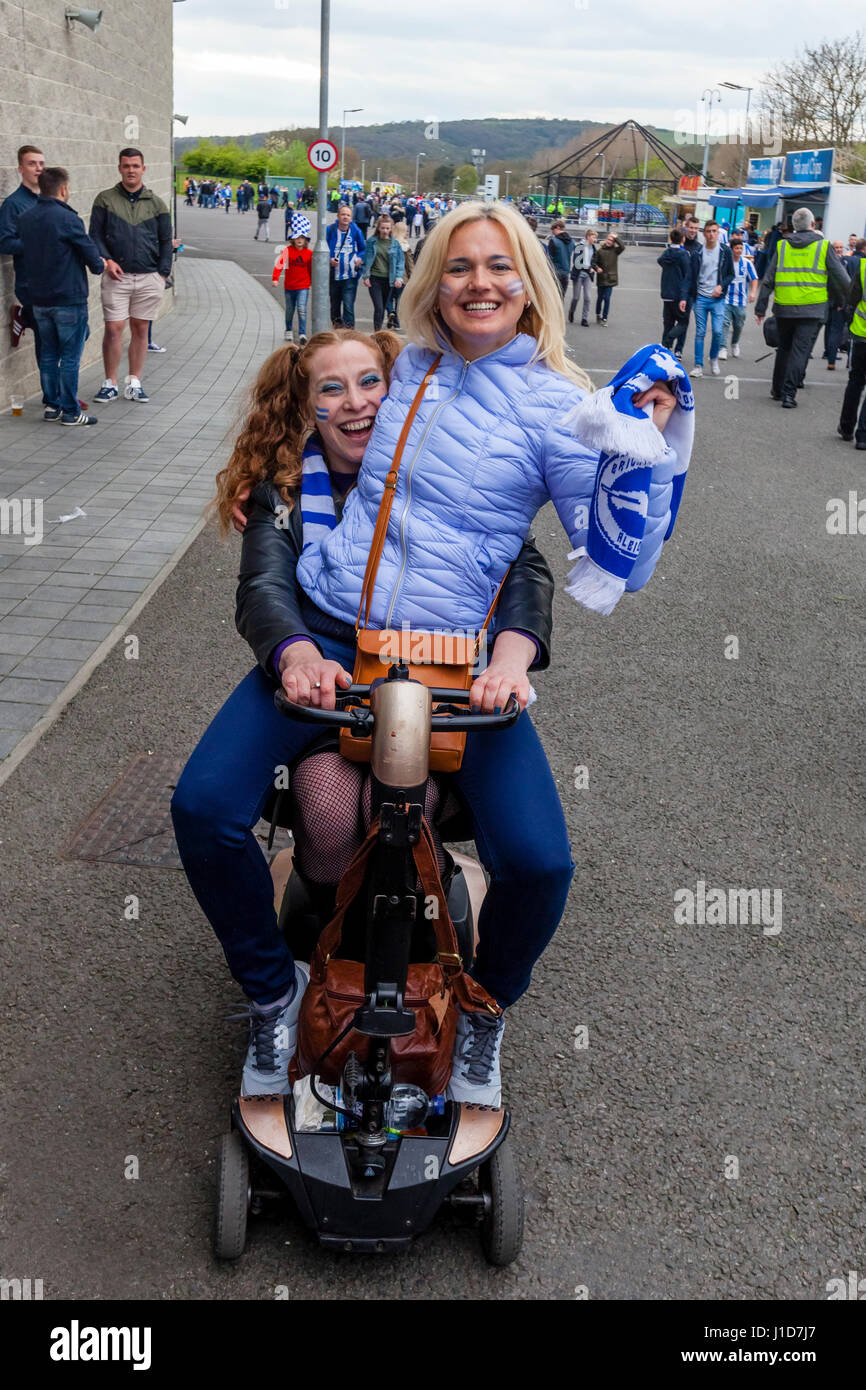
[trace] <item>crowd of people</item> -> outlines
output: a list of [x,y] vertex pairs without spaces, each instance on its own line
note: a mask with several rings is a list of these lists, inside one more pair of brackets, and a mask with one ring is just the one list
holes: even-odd
[[[711,218],[702,223],[693,214],[675,222],[658,262],[661,269],[662,344],[682,360],[690,324],[694,318],[692,378],[704,376],[706,343],[709,331],[709,374],[720,375],[722,360],[741,355],[741,341],[750,305],[767,344],[776,351],[770,396],[786,409],[795,409],[809,359],[823,327],[823,356],[828,370],[835,371],[841,354],[849,353],[850,373],[838,427],[839,436],[866,450],[866,388],[866,294],[863,276],[866,263],[866,238],[851,232],[846,243],[824,239],[821,223],[807,207],[794,212],[789,223],[778,222],[761,235],[751,218],[732,230],[729,223]],[[551,204],[553,218],[546,238],[538,232],[538,222],[528,201],[520,208],[526,220],[543,242],[563,298],[572,284],[568,320],[572,324],[579,309],[581,326],[590,327],[591,297],[595,291],[595,324],[606,327],[623,244],[612,230],[602,233],[591,227],[576,237],[568,232],[561,204]],[[773,295],[773,315],[766,312]]]
[[[740,344],[749,306],[754,305],[755,318],[769,347],[776,349],[770,396],[786,409],[794,409],[810,357],[823,327],[823,357],[829,371],[835,371],[840,355],[850,350],[850,374],[838,428],[842,439],[855,439],[858,449],[866,449],[866,401],[858,423],[857,414],[866,383],[866,320],[863,273],[866,239],[852,232],[847,242],[826,240],[810,208],[796,209],[788,225],[777,223],[761,236],[750,222],[731,230],[727,223],[709,219],[702,226],[694,215],[671,229],[666,248],[659,257],[663,319],[662,343],[682,359],[692,312],[695,324],[693,377],[703,377],[706,336],[710,328],[709,370],[719,376],[721,360],[740,356]],[[767,314],[773,296],[773,313]]]
[[[360,283],[370,292],[375,332],[383,328],[400,329],[399,302],[432,227],[457,206],[457,199],[438,195],[402,194],[381,192],[361,193],[355,190],[330,199],[335,218],[326,231],[330,262],[329,289],[332,328],[355,328],[355,302]],[[311,224],[306,214],[286,203],[285,247],[274,262],[273,283],[283,283],[286,304],[285,341],[294,341],[294,321],[297,314],[297,341],[301,346],[307,342],[307,309],[312,280]],[[258,221],[254,238],[269,240],[270,198],[261,195],[257,204]]]
[[[97,423],[76,396],[78,367],[87,332],[87,270],[102,277],[104,381],[94,400],[148,400],[141,378],[146,351],[162,352],[150,334],[177,248],[167,207],[145,185],[142,153],[129,147],[119,153],[119,182],[94,200],[88,233],[68,204],[70,181],[65,169],[46,168],[43,153],[27,144],[17,154],[22,185],[0,207],[0,252],[14,256],[17,305],[13,311],[13,343],[31,328],[41,372],[45,418],[80,424]],[[794,408],[815,343],[823,326],[823,359],[833,372],[842,353],[849,352],[850,375],[838,429],[841,436],[866,449],[866,400],[859,410],[866,383],[866,317],[862,311],[866,239],[851,232],[847,244],[827,241],[808,208],[760,234],[750,218],[734,229],[726,222],[689,216],[675,222],[661,255],[662,344],[682,360],[692,319],[694,323],[692,377],[703,377],[709,331],[708,372],[719,376],[722,360],[738,356],[750,305],[770,347],[776,349],[771,396],[787,409]],[[358,188],[333,193],[329,199],[330,314],[332,327],[354,329],[356,294],[362,281],[372,301],[374,331],[400,328],[399,303],[432,228],[459,204],[453,195],[397,192],[380,186],[367,193]],[[270,240],[270,218],[277,208],[284,210],[284,243],[273,268],[273,281],[285,289],[285,340],[305,345],[312,274],[311,223],[304,210],[316,205],[316,188],[307,185],[291,197],[288,188],[244,179],[236,184],[188,176],[184,188],[187,205],[254,213],[254,239]],[[519,206],[524,221],[541,241],[563,300],[572,286],[567,321],[590,327],[593,296],[596,326],[606,327],[624,245],[614,231],[591,228],[573,237],[558,203],[547,236],[541,234],[529,200]],[[121,389],[118,384],[122,334],[129,323],[129,371]],[[59,249],[45,256],[46,244]]]

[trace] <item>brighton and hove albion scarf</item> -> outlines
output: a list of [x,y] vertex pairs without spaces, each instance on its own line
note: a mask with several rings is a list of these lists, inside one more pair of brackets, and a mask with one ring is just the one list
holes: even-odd
[[313,545],[319,545],[337,525],[336,515],[329,472],[318,441],[314,435],[307,442],[302,453],[302,472],[300,500],[302,524],[302,551]]
[[[566,591],[586,608],[608,615],[615,607],[641,554],[652,483],[672,483],[671,518],[664,539],[671,535],[681,499],[694,436],[694,398],[686,371],[668,350],[656,344],[640,348],[623,366],[608,385],[582,400],[567,417],[566,424],[583,445],[601,453],[589,513],[585,519],[586,537],[567,557],[577,561],[569,573]],[[677,402],[662,435],[652,421],[651,410],[635,407],[633,396],[660,381],[672,383]]]

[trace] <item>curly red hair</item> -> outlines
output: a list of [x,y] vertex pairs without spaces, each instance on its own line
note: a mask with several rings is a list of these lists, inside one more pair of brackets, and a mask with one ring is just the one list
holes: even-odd
[[263,364],[248,396],[241,427],[226,468],[217,473],[217,494],[211,506],[216,511],[223,534],[229,530],[234,505],[241,505],[256,484],[269,479],[276,485],[288,507],[292,505],[300,485],[303,447],[315,429],[309,391],[312,361],[319,350],[349,341],[360,341],[374,350],[380,359],[386,383],[402,344],[398,336],[385,330],[371,334],[344,328],[314,334],[302,348],[289,343],[276,350]]

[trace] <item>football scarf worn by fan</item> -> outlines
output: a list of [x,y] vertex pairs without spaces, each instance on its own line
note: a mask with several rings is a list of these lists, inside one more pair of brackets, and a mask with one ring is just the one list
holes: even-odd
[[310,545],[319,545],[337,525],[337,521],[328,468],[320,448],[313,437],[307,441],[302,453],[302,472],[300,501],[302,524],[302,549],[306,550]]
[[[592,611],[609,614],[619,600],[640,557],[645,533],[651,484],[672,483],[671,516],[664,540],[671,536],[680,503],[694,437],[694,398],[686,371],[671,353],[657,344],[638,349],[607,386],[582,401],[566,418],[566,425],[584,446],[601,452],[584,540],[567,558],[577,560],[568,577],[566,592]],[[636,407],[632,397],[659,382],[670,383],[677,402],[662,434],[652,422],[652,410]]]

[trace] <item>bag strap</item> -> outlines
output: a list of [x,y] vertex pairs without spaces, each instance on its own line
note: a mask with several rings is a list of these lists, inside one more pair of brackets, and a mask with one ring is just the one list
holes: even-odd
[[351,860],[341,880],[337,890],[335,915],[320,934],[311,959],[311,975],[318,980],[324,979],[325,968],[330,957],[339,946],[341,939],[343,922],[348,908],[360,891],[363,884],[367,861],[378,837],[379,821],[377,816],[373,821],[366,838]]
[[356,633],[360,630],[362,610],[364,610],[364,627],[368,625],[377,570],[383,548],[396,488],[398,471],[410,429],[424,395],[441,359],[440,353],[428,369],[417,391],[401,431],[392,463],[387,474],[364,576],[356,622]]
[[[425,898],[435,900],[436,910],[432,920],[437,949],[437,959],[447,980],[463,971],[456,935],[438,869],[435,848],[427,821],[422,816],[421,833],[418,841],[412,848],[414,862]],[[378,839],[380,821],[375,818],[365,840],[353,857],[340,883],[337,894],[335,915],[321,933],[313,954],[312,973],[317,980],[323,979],[328,960],[339,947],[346,911],[361,891],[370,854]]]

